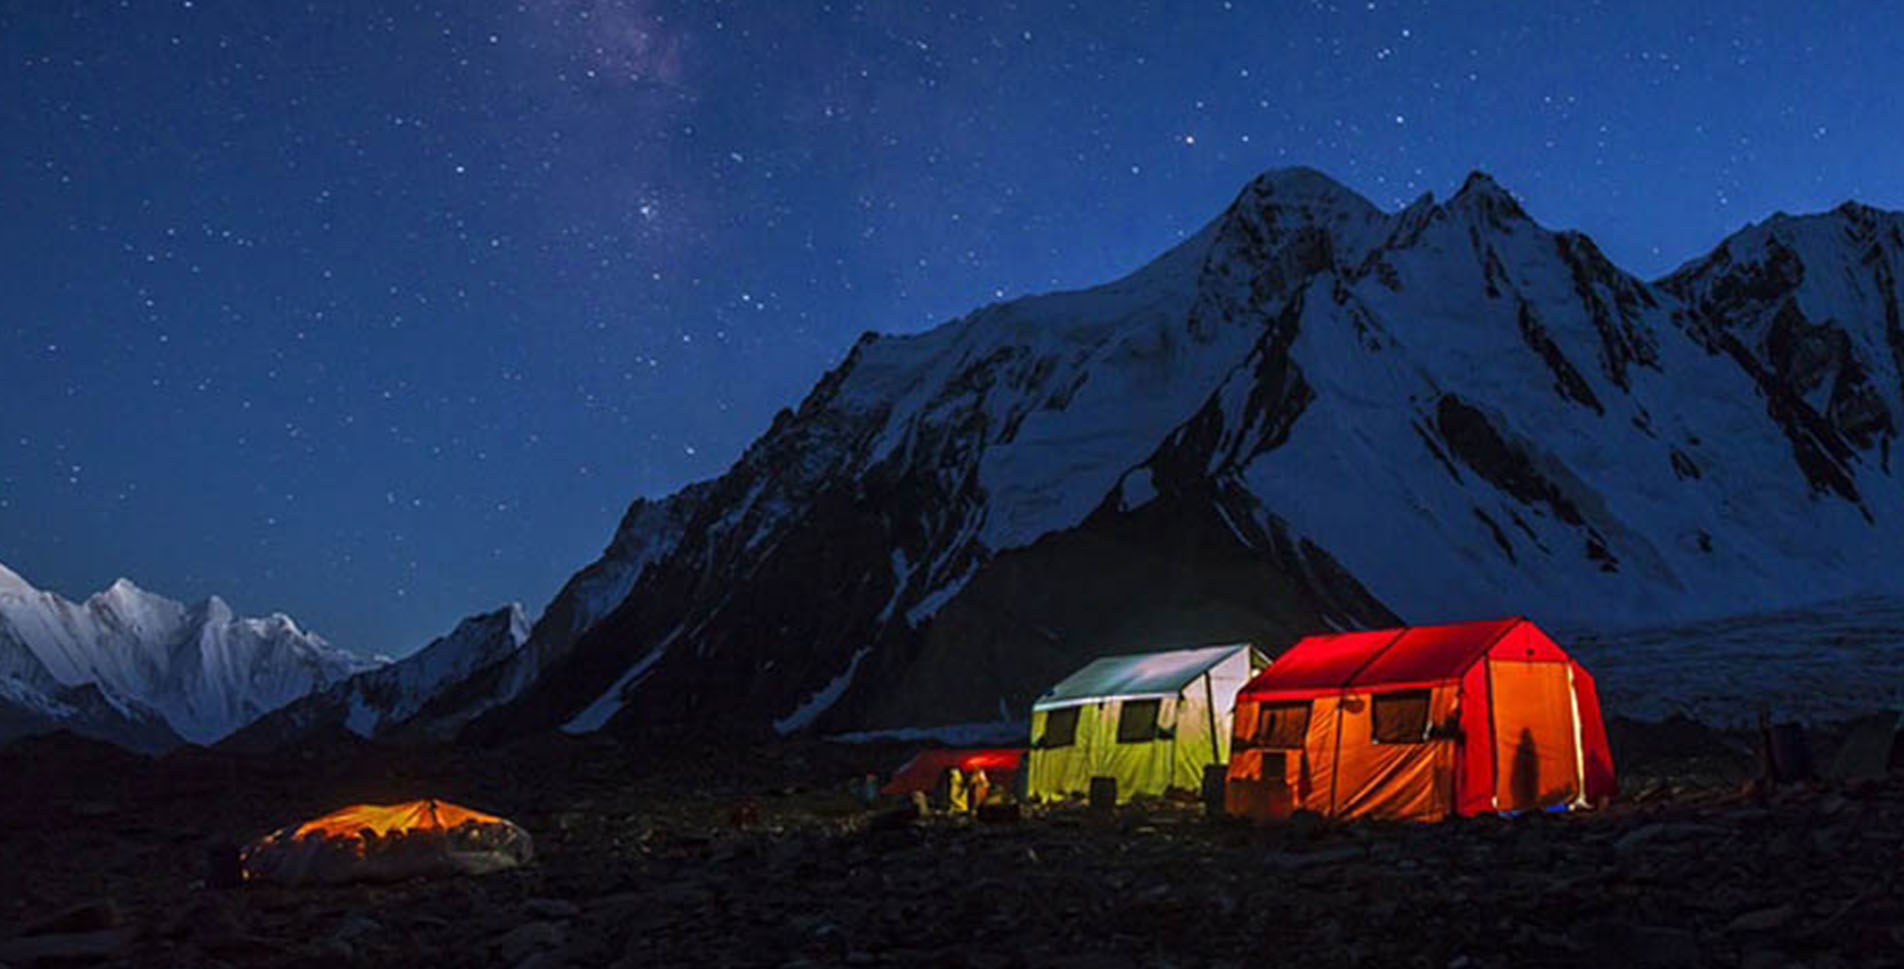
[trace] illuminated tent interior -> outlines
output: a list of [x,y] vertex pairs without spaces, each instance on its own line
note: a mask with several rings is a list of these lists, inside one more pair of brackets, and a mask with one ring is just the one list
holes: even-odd
[[1230,813],[1263,818],[1305,808],[1328,816],[1431,820],[1459,814],[1587,806],[1615,794],[1615,778],[1593,677],[1532,622],[1516,617],[1499,620],[1315,636],[1301,640],[1240,691],[1237,701],[1225,804]]
[[484,874],[525,865],[533,856],[532,841],[527,833],[511,821],[439,800],[425,799],[390,805],[355,805],[269,834],[246,847],[241,855],[244,878],[293,885],[377,881],[452,874]]
[[1114,777],[1120,803],[1136,796],[1161,795],[1170,789],[1199,790],[1205,765],[1224,763],[1230,748],[1232,703],[1237,691],[1267,661],[1252,645],[1234,644],[1135,655],[1100,657],[1054,686],[1034,703],[1025,790],[1034,801],[1087,794],[1093,777]]
[[898,795],[932,791],[947,768],[956,768],[969,778],[977,770],[983,770],[993,789],[1011,790],[1025,753],[1024,748],[933,748],[921,751],[900,767],[878,792],[883,795]]

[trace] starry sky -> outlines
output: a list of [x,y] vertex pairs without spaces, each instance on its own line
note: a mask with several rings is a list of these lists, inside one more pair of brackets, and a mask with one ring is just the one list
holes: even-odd
[[1139,266],[1214,216],[1252,175],[1274,166],[1313,165],[1391,209],[1428,190],[1445,198],[1474,167],[1490,171],[1546,225],[1584,229],[1626,268],[1652,277],[1771,212],[1826,209],[1848,198],[1904,209],[1903,13],[1887,3],[1451,2],[706,2],[587,0],[260,3],[250,0],[67,0],[0,5],[0,559],[42,587],[80,598],[121,575],[180,599],[221,594],[243,614],[282,610],[348,648],[401,656],[472,612],[519,599],[534,613],[605,544],[628,501],[719,473],[866,330],[917,331],[994,299],[1106,281]]

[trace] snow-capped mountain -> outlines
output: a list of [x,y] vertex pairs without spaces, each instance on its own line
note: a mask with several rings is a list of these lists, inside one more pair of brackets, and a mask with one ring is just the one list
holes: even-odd
[[446,740],[454,737],[472,721],[522,696],[545,668],[561,665],[571,657],[574,644],[627,599],[648,566],[673,550],[688,533],[695,496],[705,485],[692,485],[665,501],[636,500],[625,515],[607,549],[598,559],[570,578],[534,625],[524,648],[441,691],[392,734],[406,740]]
[[496,610],[463,619],[450,634],[436,639],[415,654],[384,666],[361,672],[337,684],[294,701],[244,727],[225,740],[225,746],[241,749],[271,749],[332,729],[343,729],[365,738],[380,736],[387,728],[410,719],[443,690],[456,686],[478,671],[501,662],[518,652],[529,636],[529,622],[520,604],[512,603]]
[[[33,587],[17,574],[0,565],[0,702],[10,707],[9,717],[37,721],[36,729],[66,727],[124,742],[124,734],[146,737],[128,745],[159,749],[179,739],[206,744],[284,704],[382,663],[335,647],[281,613],[262,618],[239,618],[217,596],[192,606],[143,590],[124,578],[79,604]],[[168,733],[151,734],[155,719]]]
[[1316,171],[1295,168],[1263,174],[1202,232],[1129,277],[1106,286],[991,305],[923,334],[862,337],[796,410],[784,411],[724,476],[631,508],[606,553],[564,589],[518,659],[476,677],[474,733],[712,719],[786,731],[975,721],[1014,711],[1081,660],[1107,651],[1249,636],[1274,645],[1309,631],[1368,623],[1522,614],[1570,629],[1611,629],[1751,611],[1899,587],[1904,491],[1889,457],[1904,399],[1904,326],[1899,323],[1904,217],[1856,206],[1748,227],[1703,259],[1652,283],[1620,271],[1585,235],[1540,227],[1502,187],[1477,172],[1450,198],[1386,212]]

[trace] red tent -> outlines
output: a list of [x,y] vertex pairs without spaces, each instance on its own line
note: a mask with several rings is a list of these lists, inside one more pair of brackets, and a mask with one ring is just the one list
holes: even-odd
[[1430,819],[1456,814],[1586,805],[1614,794],[1615,778],[1593,678],[1529,620],[1514,617],[1500,620],[1315,636],[1302,639],[1244,687],[1237,698],[1227,800],[1232,813],[1270,817],[1303,807],[1326,815]]
[[932,748],[921,751],[895,772],[891,780],[879,790],[880,794],[908,794],[915,791],[930,792],[937,783],[945,768],[955,767],[968,776],[976,770],[983,769],[993,788],[1009,790],[1025,752],[1024,748]]

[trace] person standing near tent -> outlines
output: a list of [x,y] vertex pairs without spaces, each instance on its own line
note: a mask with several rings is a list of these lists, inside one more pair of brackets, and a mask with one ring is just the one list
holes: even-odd
[[950,812],[961,813],[968,809],[968,792],[966,778],[957,766],[948,766],[942,774],[939,789],[938,806]]
[[989,779],[982,767],[976,767],[967,780],[968,797],[970,810],[977,811],[986,801],[990,792],[990,784]]

